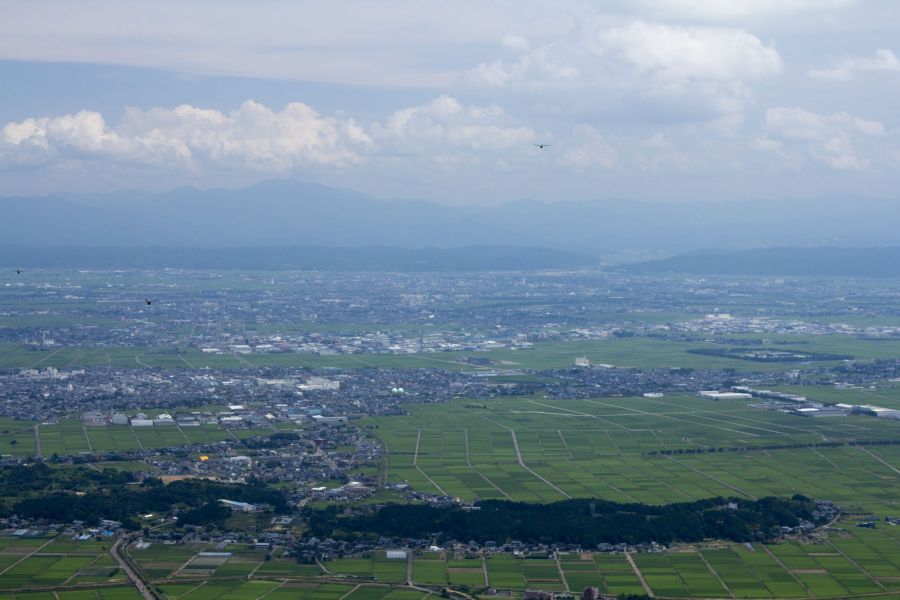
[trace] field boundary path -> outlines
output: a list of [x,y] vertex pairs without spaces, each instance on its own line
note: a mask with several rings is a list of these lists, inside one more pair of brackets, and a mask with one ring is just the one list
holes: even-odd
[[28,558],[32,557],[32,556],[52,542],[56,538],[52,538],[40,546],[36,548],[29,553],[23,556],[18,560],[8,566],[0,572],[0,576],[4,575],[7,572],[14,567]]
[[564,448],[568,454],[570,459],[574,459],[574,455],[573,455],[563,434],[563,430],[559,429],[557,431]]
[[713,569],[712,565],[708,562],[706,558],[703,554],[699,549],[695,548],[694,550],[711,574],[713,574],[722,586],[724,590],[726,590],[731,598],[735,598],[734,593],[722,578],[718,572]]
[[752,500],[758,500],[758,498],[739,488],[715,477],[701,470],[680,461],[667,454],[666,458],[676,463],[701,475],[719,483],[733,490],[738,492]]
[[566,578],[566,576],[559,557],[559,553],[557,551],[554,557],[557,568],[560,574],[560,577],[566,592],[571,593],[572,591]]
[[633,571],[638,578],[647,595],[652,598],[654,597],[654,594],[648,583],[646,581],[642,573],[633,559],[630,552],[626,551],[624,554]]
[[877,455],[873,453],[863,446],[859,445],[855,446],[894,472],[900,475],[900,471],[895,467]]
[[818,448],[813,448],[814,453],[815,453],[828,463],[833,467],[836,469],[840,469],[841,468],[819,450]]
[[[629,494],[623,490],[619,488],[610,482],[606,480],[599,480],[606,485],[611,489],[632,501],[636,503],[641,503],[640,500]],[[573,461],[569,463],[588,475],[595,476],[595,474],[590,472],[577,462]]]
[[320,559],[319,557],[316,557],[316,563],[319,568],[327,575],[334,575],[334,573],[328,569],[327,568]]
[[33,369],[53,356],[58,353],[62,351],[63,348],[58,348],[35,362],[24,368],[29,369]]
[[417,434],[416,441],[413,458],[412,462],[412,466],[417,466],[417,462],[421,438],[421,430],[417,428]]
[[524,469],[556,491],[568,499],[572,499],[572,496],[527,466],[523,459],[518,442],[515,431],[511,428],[498,422],[483,416],[482,418],[507,430],[511,435],[518,464]]
[[90,453],[93,454],[95,453],[91,440],[85,425],[82,422],[82,430],[89,449]]
[[34,428],[35,446],[35,457],[38,459],[42,459],[42,451],[40,437],[40,432],[39,430],[40,424],[35,424]]
[[804,589],[809,597],[816,597],[807,586],[781,561],[779,557],[775,554],[764,544],[760,544],[769,556],[786,572]]
[[445,490],[440,486],[423,470],[417,465],[421,435],[421,430],[416,428],[417,434],[416,443],[412,462],[412,466],[419,472],[444,496],[448,496]]
[[176,421],[174,424],[176,429],[188,445],[192,444],[191,440],[188,438],[182,429],[178,424]]
[[578,416],[595,419],[611,425],[617,430],[633,431],[633,429],[624,425],[622,425],[598,415],[574,410],[557,406],[536,401],[537,400],[528,400],[529,403],[546,408],[551,408],[555,410],[562,411],[569,413],[573,416]]
[[[643,415],[669,419],[681,423],[686,423],[692,425],[698,425],[697,421],[692,421],[688,419],[676,417],[671,414],[663,413],[654,413],[638,409],[621,406],[592,399],[585,399],[585,401],[590,403],[617,409],[624,410]],[[745,435],[755,437],[760,437],[760,434],[720,426],[704,424],[709,427],[741,435]],[[748,426],[749,428],[758,429],[765,431],[770,431],[763,428]],[[718,421],[720,422],[733,423],[726,421]],[[710,420],[717,421],[716,419],[708,419]]]
[[418,466],[414,467],[444,496],[449,496],[444,489],[440,486],[423,470]]
[[146,450],[143,445],[133,426],[129,424],[129,429],[130,429],[133,436],[137,442],[138,446],[142,452]]
[[492,486],[510,501],[514,500],[512,497],[481,472],[471,463],[469,451],[469,447],[468,430],[463,428],[466,456],[466,462],[468,467],[482,478],[486,482]]
[[827,538],[828,544],[846,560],[856,568],[881,589],[887,591],[887,588],[875,577],[870,574],[864,569],[852,558],[844,552],[832,542],[830,538]]

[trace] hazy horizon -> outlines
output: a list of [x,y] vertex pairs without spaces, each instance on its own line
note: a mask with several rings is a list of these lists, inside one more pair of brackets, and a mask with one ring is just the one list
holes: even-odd
[[900,6],[883,0],[702,1],[616,1],[600,7],[586,1],[455,3],[452,10],[438,2],[373,5],[363,2],[166,3],[150,5],[99,0],[76,4],[48,1],[11,3],[0,29],[0,76],[7,90],[0,96],[0,195],[102,192],[130,188],[158,192],[191,184],[201,189],[241,187],[272,178],[301,179],[383,198],[427,199],[453,205],[492,205],[527,198],[545,201],[615,198],[669,202],[745,200],[846,195],[893,197],[900,181],[900,125],[892,100],[900,89],[900,62],[895,33],[900,22]]

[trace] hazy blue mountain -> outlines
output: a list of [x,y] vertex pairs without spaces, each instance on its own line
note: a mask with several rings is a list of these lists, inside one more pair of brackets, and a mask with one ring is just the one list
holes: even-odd
[[854,248],[823,247],[819,248],[792,248],[776,247],[741,251],[701,251],[684,254],[663,260],[649,261],[626,265],[620,268],[633,273],[657,273],[668,272],[707,275],[772,275],[795,276],[845,276],[900,277],[900,247]]
[[310,245],[358,247],[375,245],[408,248],[484,245],[550,247],[602,253],[636,251],[661,254],[713,247],[734,249],[773,246],[900,246],[900,201],[852,198],[714,203],[652,203],[622,200],[546,203],[523,201],[488,207],[477,206],[453,207],[417,200],[378,200],[361,194],[315,184],[276,180],[234,190],[200,190],[184,187],[160,194],[128,191],[92,196],[67,196],[35,198],[0,197],[0,239],[7,244],[52,245],[199,247]]
[[410,249],[376,246],[350,248],[346,247],[300,246],[219,248],[50,246],[0,246],[0,261],[10,266],[60,268],[78,267],[93,268],[157,268],[277,270],[281,269],[347,271],[473,271],[553,269],[597,266],[597,259],[592,256],[570,251],[525,247],[479,246],[446,249],[436,248]]

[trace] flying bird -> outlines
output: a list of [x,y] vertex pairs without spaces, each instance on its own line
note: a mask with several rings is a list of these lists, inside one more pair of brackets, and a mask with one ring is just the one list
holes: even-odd
[[18,269],[14,269],[17,274],[18,275],[24,272],[24,269],[20,269],[16,268]]
[[147,305],[152,305],[153,302],[155,302],[155,300],[150,300],[152,299],[145,298],[144,300]]
[[540,148],[538,149],[543,149],[550,146],[550,144],[533,144],[534,146]]

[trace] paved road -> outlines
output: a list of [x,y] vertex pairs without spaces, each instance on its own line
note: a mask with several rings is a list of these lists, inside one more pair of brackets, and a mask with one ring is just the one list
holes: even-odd
[[110,549],[111,554],[119,564],[122,569],[141,593],[145,600],[159,600],[155,594],[150,588],[147,583],[132,567],[131,562],[124,554],[124,547],[138,535],[135,533],[119,537]]
[[126,545],[132,538],[131,534],[118,538],[111,548],[111,553],[128,577],[141,593],[145,600],[157,600],[153,593],[139,575],[134,571],[129,562],[123,555],[123,545]]
[[39,428],[39,424],[34,425],[35,447],[35,456],[38,460],[42,458],[42,452],[41,445]]

